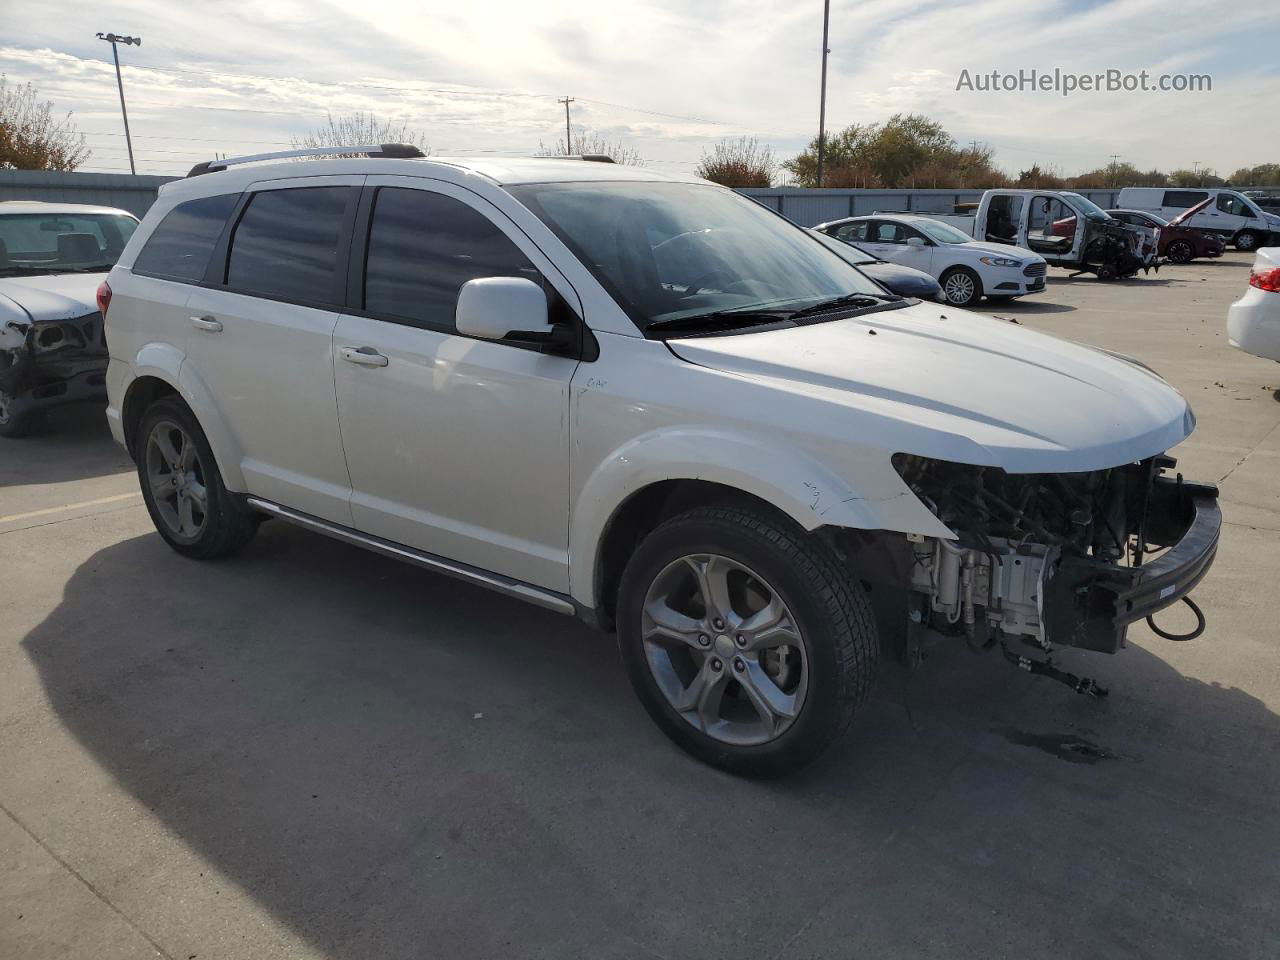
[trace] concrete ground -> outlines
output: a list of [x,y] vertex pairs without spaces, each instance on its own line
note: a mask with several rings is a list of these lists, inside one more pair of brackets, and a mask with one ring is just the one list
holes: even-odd
[[[177,958],[718,958],[1272,958],[1280,956],[1280,429],[1280,366],[1231,351],[1223,335],[1225,306],[1244,289],[1250,257],[1237,254],[1113,285],[1055,275],[1045,296],[989,311],[1027,326],[1136,355],[1164,374],[1193,401],[1200,429],[1178,452],[1187,477],[1221,482],[1226,521],[1217,565],[1196,595],[1210,619],[1202,640],[1171,644],[1137,624],[1119,656],[1065,652],[1065,664],[1112,687],[1102,702],[958,649],[942,650],[914,674],[886,667],[879,696],[847,741],[817,765],[787,782],[747,783],[700,766],[666,742],[631,696],[612,643],[570,620],[274,523],[235,561],[207,566],[177,558],[153,533],[128,463],[96,411],[63,411],[48,436],[0,446],[0,958]],[[1190,625],[1180,609],[1163,616],[1169,630]]]

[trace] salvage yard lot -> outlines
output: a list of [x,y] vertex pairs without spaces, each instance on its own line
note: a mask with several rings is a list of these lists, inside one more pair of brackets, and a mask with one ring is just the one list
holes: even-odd
[[[574,621],[272,522],[239,559],[210,566],[178,559],[152,531],[129,463],[96,411],[60,411],[48,436],[0,445],[0,958],[528,957],[1065,957],[1256,958],[1280,956],[1280,629],[1280,366],[1230,350],[1224,334],[1225,306],[1243,292],[1252,256],[1232,252],[1221,262],[1197,263],[1110,285],[1052,270],[1047,293],[983,312],[1143,359],[1189,396],[1200,423],[1176,455],[1187,478],[1221,483],[1225,521],[1218,561],[1196,596],[1209,620],[1201,640],[1171,644],[1137,624],[1117,657],[1065,651],[1063,664],[1112,688],[1100,702],[957,647],[940,647],[917,673],[886,665],[878,698],[843,744],[801,775],[779,783],[744,782],[700,766],[665,740],[631,694],[612,643]],[[1192,626],[1184,607],[1160,617],[1170,631]]]

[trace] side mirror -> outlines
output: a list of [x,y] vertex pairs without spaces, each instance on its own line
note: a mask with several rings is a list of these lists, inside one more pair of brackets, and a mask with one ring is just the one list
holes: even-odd
[[566,327],[553,325],[549,322],[547,297],[542,287],[528,279],[517,277],[488,277],[467,281],[460,289],[456,306],[455,325],[460,334],[488,340],[504,340],[567,347],[574,340],[573,332]]
[[907,245],[920,247],[925,246],[925,240],[920,237],[909,237],[906,241]]

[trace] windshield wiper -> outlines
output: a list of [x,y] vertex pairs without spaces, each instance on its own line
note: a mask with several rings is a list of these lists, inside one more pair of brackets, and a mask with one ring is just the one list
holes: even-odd
[[646,326],[646,331],[696,331],[717,332],[741,329],[785,322],[791,314],[784,310],[769,311],[756,309],[730,309],[701,314],[668,318],[653,321]]
[[877,307],[888,304],[906,302],[906,298],[892,294],[866,293],[859,292],[825,300],[791,313],[789,317],[793,319],[829,312],[840,307]]

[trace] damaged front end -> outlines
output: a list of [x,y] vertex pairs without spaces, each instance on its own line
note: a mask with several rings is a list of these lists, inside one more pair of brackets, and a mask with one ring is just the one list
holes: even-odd
[[[1181,600],[1198,584],[1214,561],[1221,523],[1216,486],[1184,482],[1181,476],[1166,475],[1176,462],[1166,456],[1093,472],[1026,475],[899,454],[893,464],[913,492],[957,535],[954,541],[914,536],[892,551],[897,583],[908,590],[909,625],[963,638],[977,650],[1015,639],[1048,652],[1055,646],[1070,646],[1113,654],[1124,645],[1127,626]],[[1037,673],[1062,674],[1044,662],[1007,654],[1019,666]]]
[[0,394],[4,395],[7,413],[11,415],[59,403],[98,398],[105,393],[105,372],[108,356],[101,315],[95,311],[82,316],[63,319],[30,321],[6,320],[0,328]]

